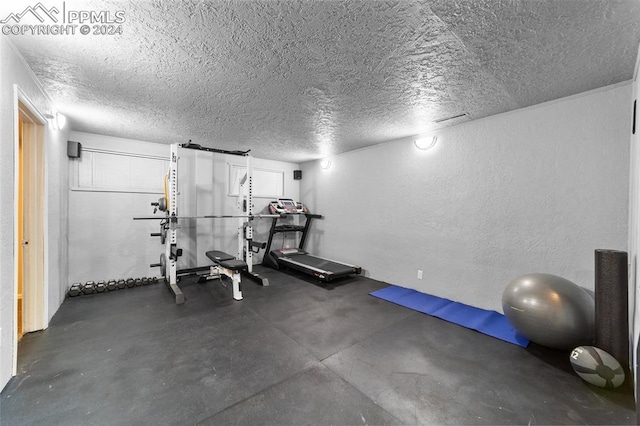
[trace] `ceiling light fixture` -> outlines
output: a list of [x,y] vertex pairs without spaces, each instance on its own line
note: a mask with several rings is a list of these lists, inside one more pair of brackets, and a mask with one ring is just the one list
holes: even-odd
[[427,138],[429,137],[417,139],[413,142],[417,148],[421,150],[428,150],[432,148],[436,145],[437,140],[437,136],[433,136],[432,138]]
[[323,160],[320,163],[321,168],[327,170],[325,169],[329,169],[331,166],[331,161],[327,159]]
[[60,130],[65,126],[66,122],[66,118],[64,115],[54,111],[52,114],[50,114],[46,115],[46,117],[49,121],[49,123],[53,130]]
[[56,123],[58,127],[58,129],[62,129],[65,126],[66,122],[66,116],[60,113],[57,113],[55,114],[56,118]]

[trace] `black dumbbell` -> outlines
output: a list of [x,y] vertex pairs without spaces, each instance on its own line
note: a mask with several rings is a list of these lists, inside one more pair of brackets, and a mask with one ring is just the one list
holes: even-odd
[[82,284],[80,283],[75,283],[73,284],[72,284],[68,292],[68,294],[70,297],[74,297],[82,294]]
[[121,279],[117,281],[117,288],[120,289],[124,289],[126,285],[126,284],[125,280]]
[[149,285],[149,281],[147,277],[143,277],[141,280],[143,286],[145,286]]
[[82,292],[85,294],[91,294],[95,292],[95,286],[96,286],[94,281],[87,281],[82,288]]
[[126,281],[126,286],[130,288],[135,286],[135,280],[132,278],[128,278]]
[[107,282],[106,285],[107,290],[112,291],[117,289],[117,285],[116,281],[112,279]]
[[101,293],[106,291],[107,290],[105,281],[101,280],[95,286],[95,288],[96,292]]

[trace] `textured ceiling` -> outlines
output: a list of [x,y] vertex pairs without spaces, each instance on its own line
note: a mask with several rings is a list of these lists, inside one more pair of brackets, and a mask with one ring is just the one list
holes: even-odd
[[[640,2],[636,0],[614,1],[588,0],[541,1],[537,0],[327,1],[72,1],[45,1],[41,3],[47,8],[96,11],[123,11],[122,35],[19,35],[9,36],[74,130],[163,143],[186,142],[227,149],[250,149],[258,157],[298,162],[311,160],[543,102],[631,79],[640,35]],[[2,18],[35,3],[22,1],[2,6]],[[447,121],[436,121],[464,113],[468,115]]]

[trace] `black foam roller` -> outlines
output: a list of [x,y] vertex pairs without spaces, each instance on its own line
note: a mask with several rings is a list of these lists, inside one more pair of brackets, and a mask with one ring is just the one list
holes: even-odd
[[625,368],[625,373],[629,378],[629,331],[628,308],[628,254],[623,251],[597,249],[595,253],[595,346],[611,354]]

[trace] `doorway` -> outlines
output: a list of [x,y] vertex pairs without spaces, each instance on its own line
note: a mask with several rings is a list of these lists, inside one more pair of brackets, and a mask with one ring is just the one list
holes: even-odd
[[631,350],[631,373],[633,377],[636,406],[636,423],[640,421],[640,380],[638,373],[640,366],[640,276],[638,268],[638,254],[640,250],[640,135],[639,121],[640,105],[638,101],[640,95],[640,45],[637,53],[632,85],[632,97],[631,114],[632,122],[630,131],[631,135],[630,142],[630,186],[629,209],[629,303],[630,322],[629,327],[632,334],[630,338]]
[[45,202],[45,143],[46,121],[22,94],[17,90],[17,99],[16,176],[15,197],[16,201],[15,232],[16,239],[15,243],[16,263],[14,347],[14,375],[17,365],[17,343],[25,333],[45,328]]

